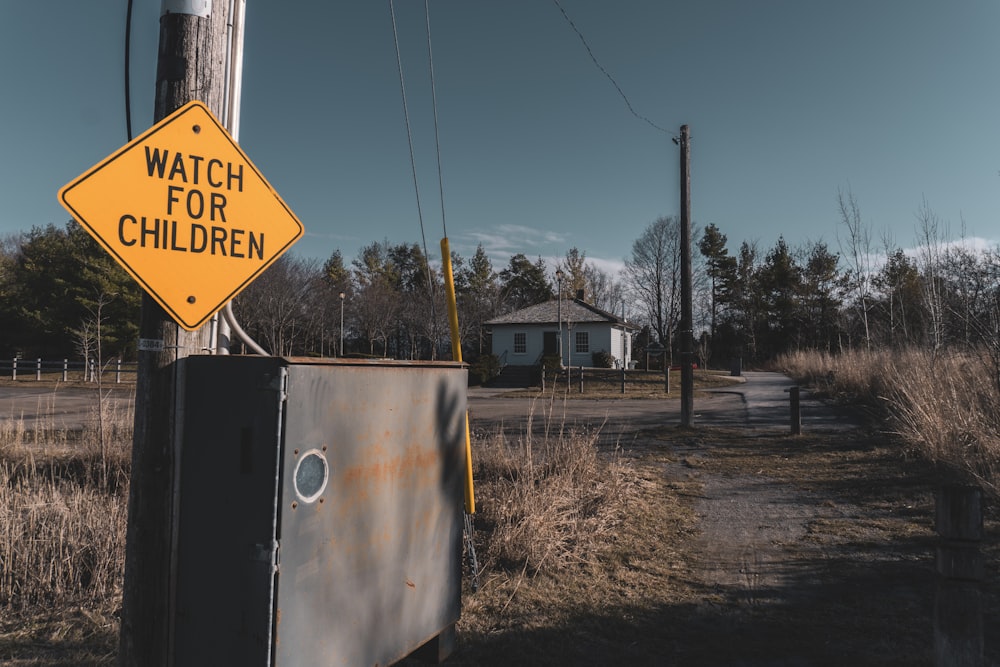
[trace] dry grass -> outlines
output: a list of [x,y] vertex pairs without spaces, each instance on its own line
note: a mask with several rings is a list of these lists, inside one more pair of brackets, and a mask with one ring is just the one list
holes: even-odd
[[583,665],[632,664],[663,664],[662,611],[672,604],[695,604],[696,592],[690,587],[685,543],[679,537],[692,534],[696,518],[676,491],[685,484],[667,484],[663,472],[666,455],[597,451],[597,433],[562,431],[557,423],[549,426],[548,435],[532,439],[530,427],[514,442],[499,434],[475,443],[478,503],[477,546],[481,554],[482,588],[476,593],[465,592],[459,628],[459,644],[450,665],[566,664]]
[[98,418],[96,406],[93,422],[81,431],[56,430],[47,427],[45,418],[28,424],[17,420],[0,421],[0,663],[13,665],[110,664],[117,635],[115,612],[120,600],[127,518],[128,471],[131,446],[131,415],[113,413],[111,404],[105,404],[105,413]]
[[934,462],[950,466],[975,481],[994,494],[1000,494],[1000,394],[990,366],[978,355],[970,353],[937,353],[916,349],[902,351],[871,353],[860,351],[834,355],[806,351],[787,355],[777,362],[786,372],[829,394],[863,402],[886,417],[891,430],[908,446]]
[[554,425],[541,437],[532,437],[533,410],[524,434],[513,443],[500,431],[474,446],[479,509],[477,519],[484,539],[482,562],[489,570],[520,571],[533,575],[543,571],[556,571],[593,560],[613,537],[624,518],[629,500],[635,496],[635,482],[627,464],[619,455],[601,456],[598,451],[598,432],[568,431]]

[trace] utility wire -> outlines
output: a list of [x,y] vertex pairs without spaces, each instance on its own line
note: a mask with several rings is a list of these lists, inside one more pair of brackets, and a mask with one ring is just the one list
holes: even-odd
[[429,290],[431,294],[432,321],[436,320],[436,315],[434,311],[434,284],[431,274],[422,214],[412,138],[408,112],[403,71],[401,61],[397,27],[393,0],[389,0],[389,5],[393,31],[395,51],[400,83],[405,125],[407,135],[411,167],[415,192],[418,216],[421,234]]
[[653,122],[648,118],[638,113],[634,108],[622,89],[614,78],[603,65],[599,62],[588,43],[581,32],[566,12],[558,0],[553,0],[553,2],[559,10],[567,22],[582,42],[588,54],[595,65],[607,78],[611,83],[624,101],[629,111],[637,118],[645,122],[655,129],[668,134],[673,135],[674,133],[669,131]]
[[127,6],[125,32],[124,77],[124,94],[127,140],[132,141],[132,128],[130,104],[130,47],[131,25],[133,5],[133,0],[128,0]]
[[445,216],[445,208],[443,190],[443,175],[441,163],[441,151],[439,135],[439,129],[435,82],[431,38],[431,33],[429,13],[429,0],[425,0],[425,14],[427,43],[433,113],[439,189],[440,202],[443,231],[443,237],[448,238]]

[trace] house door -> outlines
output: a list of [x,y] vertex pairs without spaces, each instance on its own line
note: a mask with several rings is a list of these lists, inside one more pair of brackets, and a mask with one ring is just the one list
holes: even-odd
[[559,355],[558,342],[558,332],[554,331],[545,331],[543,334],[543,355]]

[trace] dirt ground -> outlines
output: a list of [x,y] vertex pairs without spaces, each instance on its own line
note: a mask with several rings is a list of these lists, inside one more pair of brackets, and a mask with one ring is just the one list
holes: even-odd
[[[949,475],[909,456],[884,437],[865,429],[791,436],[776,430],[664,428],[638,433],[625,452],[644,484],[632,518],[622,529],[619,544],[578,571],[555,576],[497,578],[466,598],[456,655],[448,663],[468,665],[532,664],[537,665],[707,665],[755,667],[822,665],[934,665],[935,546],[938,540],[933,530],[934,488]],[[999,529],[994,512],[987,521],[987,580],[981,585],[986,665],[1000,665],[1000,580],[997,575]]]

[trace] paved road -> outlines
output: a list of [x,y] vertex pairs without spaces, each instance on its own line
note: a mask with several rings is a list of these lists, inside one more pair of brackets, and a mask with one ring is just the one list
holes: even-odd
[[[626,442],[643,430],[680,424],[680,404],[678,399],[595,399],[573,398],[567,400],[546,398],[538,399],[505,397],[502,390],[472,389],[469,394],[470,426],[480,433],[489,433],[501,428],[509,437],[524,434],[530,416],[533,433],[541,433],[546,428],[588,428],[601,427],[601,443]],[[738,427],[758,429],[790,429],[789,389],[795,382],[780,373],[760,372],[744,372],[744,382],[694,399],[694,424],[702,426]],[[855,427],[861,423],[856,414],[819,401],[803,390],[800,399],[802,431],[835,431]]]
[[[98,396],[96,388],[68,386],[34,385],[26,382],[22,384],[0,386],[0,422],[12,420],[21,422],[26,430],[45,429],[79,429],[86,425],[96,423]],[[130,420],[133,402],[133,391],[130,386],[122,385],[106,390],[106,405],[113,414],[127,414]]]
[[[626,441],[642,430],[680,424],[679,399],[588,399],[514,398],[505,396],[503,390],[473,388],[468,392],[472,428],[483,434],[501,428],[509,435],[523,434],[530,418],[535,434],[546,428],[601,428],[602,442]],[[786,390],[794,384],[788,377],[777,373],[745,372],[743,382],[695,399],[695,425],[773,429],[789,429],[789,396]],[[0,420],[21,420],[26,428],[79,428],[94,421],[97,401],[96,389],[66,386],[35,386],[25,384],[0,386]],[[837,430],[856,426],[859,420],[848,412],[820,402],[803,391],[801,402],[803,430]],[[113,409],[120,412],[131,410],[133,395],[127,386],[114,386],[108,398]]]

